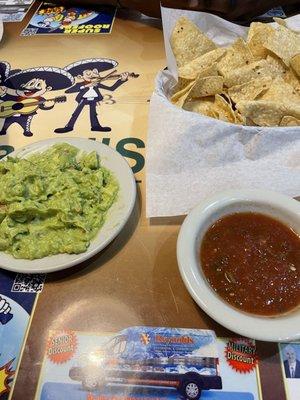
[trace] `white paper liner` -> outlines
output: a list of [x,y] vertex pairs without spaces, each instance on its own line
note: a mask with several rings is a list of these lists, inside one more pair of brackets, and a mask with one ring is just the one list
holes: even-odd
[[[200,202],[210,196],[227,189],[268,189],[284,193],[291,196],[300,195],[300,127],[251,127],[232,124],[183,110],[174,105],[167,99],[172,87],[176,82],[175,77],[177,72],[174,58],[169,43],[169,37],[175,23],[180,16],[184,15],[191,19],[219,45],[228,45],[239,36],[246,36],[247,28],[236,25],[210,14],[162,8],[162,12],[166,51],[169,71],[162,71],[157,75],[155,89],[150,102],[149,123],[146,162],[146,209],[147,217],[154,217],[184,215]],[[300,15],[288,19],[288,25],[295,30],[300,27]]]

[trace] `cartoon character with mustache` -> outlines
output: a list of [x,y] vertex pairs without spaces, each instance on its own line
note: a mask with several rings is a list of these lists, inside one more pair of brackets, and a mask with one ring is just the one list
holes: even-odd
[[108,59],[90,59],[82,60],[65,67],[65,70],[71,74],[72,76],[77,78],[77,83],[71,88],[67,89],[65,93],[78,93],[75,100],[78,104],[70,119],[64,128],[58,128],[53,132],[60,134],[72,131],[79,116],[83,111],[83,110],[88,108],[90,117],[91,131],[106,132],[110,132],[112,128],[100,125],[97,115],[97,105],[103,100],[103,96],[99,89],[103,89],[113,91],[126,82],[128,79],[129,74],[126,72],[119,75],[114,84],[110,86],[105,85],[100,81],[104,79],[101,77],[100,72],[109,70],[117,66],[118,63],[114,60]]
[[[6,135],[8,129],[12,124],[16,123],[22,127],[24,136],[32,136],[31,127],[32,120],[37,113],[37,109],[46,110],[52,110],[56,102],[48,100],[43,96],[49,91],[64,89],[71,86],[74,82],[73,77],[68,73],[60,68],[52,67],[40,67],[18,71],[9,75],[4,81],[0,88],[1,100],[4,100],[0,105],[0,111],[2,106],[9,110],[10,101],[12,109],[10,115],[6,117],[4,122],[0,131],[0,135]],[[51,105],[45,105],[48,101]]]

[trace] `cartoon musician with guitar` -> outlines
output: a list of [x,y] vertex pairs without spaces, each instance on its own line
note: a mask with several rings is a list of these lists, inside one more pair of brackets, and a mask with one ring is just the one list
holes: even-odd
[[[79,116],[84,109],[88,108],[90,117],[91,131],[106,132],[110,132],[111,128],[106,126],[102,126],[98,120],[96,108],[104,98],[99,89],[114,91],[128,80],[129,77],[137,78],[139,75],[132,73],[125,72],[120,74],[115,74],[116,70],[111,71],[110,73],[104,76],[100,76],[100,72],[106,71],[115,68],[118,64],[115,60],[94,58],[79,61],[69,65],[65,69],[68,73],[77,78],[77,83],[72,87],[67,89],[65,93],[78,93],[75,100],[78,104],[71,117],[65,127],[55,129],[55,132],[60,134],[72,131]],[[102,82],[107,80],[115,80],[114,84],[110,86],[105,85]]]
[[[0,64],[0,103],[1,101],[1,97],[5,96],[6,90],[2,85],[5,80],[9,75],[11,68],[10,64],[9,63],[5,61],[1,61]],[[0,131],[1,131],[4,124],[4,119],[0,117]]]
[[[62,69],[54,67],[38,67],[11,73],[4,81],[0,89],[0,111],[0,118],[5,120],[0,131],[0,135],[6,135],[8,129],[12,124],[16,123],[22,127],[24,136],[32,136],[31,127],[32,120],[39,109],[44,110],[52,110],[56,103],[66,102],[66,96],[61,96],[48,99],[42,97],[48,92],[58,90],[66,89],[74,84],[74,78],[66,71]],[[50,105],[45,105],[50,102]]]

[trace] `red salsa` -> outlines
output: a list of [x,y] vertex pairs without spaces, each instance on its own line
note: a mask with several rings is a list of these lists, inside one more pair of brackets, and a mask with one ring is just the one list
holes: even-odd
[[242,212],[226,216],[216,221],[208,230],[204,236],[200,251],[200,257],[202,268],[207,280],[215,292],[219,294],[222,298],[233,306],[246,312],[261,315],[272,316],[288,312],[300,305],[300,238],[292,229],[280,222],[268,216],[262,214],[249,212]]

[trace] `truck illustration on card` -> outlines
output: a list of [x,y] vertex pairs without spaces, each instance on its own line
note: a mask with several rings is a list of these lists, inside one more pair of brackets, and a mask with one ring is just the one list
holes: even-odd
[[69,371],[69,377],[73,380],[81,382],[84,390],[92,391],[97,390],[105,386],[122,385],[169,388],[176,391],[185,399],[196,400],[200,398],[202,390],[217,389],[222,389],[222,381],[219,371],[219,360],[216,337],[214,332],[209,330],[139,327],[131,327],[121,331],[100,348],[80,356]]

